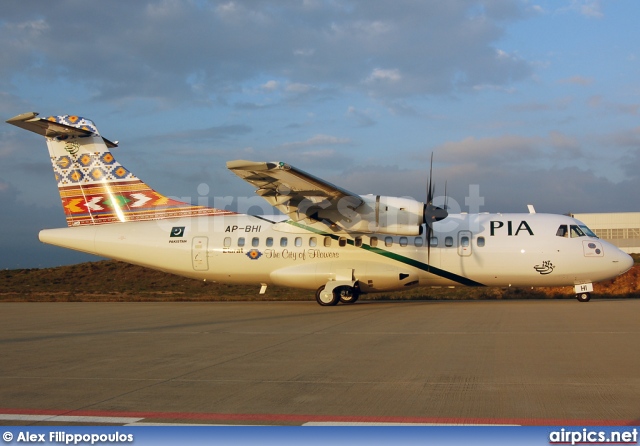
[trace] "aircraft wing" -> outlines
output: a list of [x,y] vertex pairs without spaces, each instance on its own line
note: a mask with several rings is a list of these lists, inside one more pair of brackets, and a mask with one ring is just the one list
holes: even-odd
[[319,220],[317,212],[322,211],[324,216],[334,214],[339,215],[339,212],[330,212],[347,208],[354,209],[364,203],[360,196],[294,167],[282,162],[257,162],[242,160],[227,161],[227,168],[244,180],[257,187],[256,193],[272,205],[295,221],[299,221],[308,218]]

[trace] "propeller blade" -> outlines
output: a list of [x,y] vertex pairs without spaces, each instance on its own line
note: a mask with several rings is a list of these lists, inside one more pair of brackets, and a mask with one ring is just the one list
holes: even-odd
[[445,181],[444,198],[445,199],[444,204],[444,209],[447,210],[448,208],[448,204],[447,187],[447,181]]
[[433,152],[431,155],[429,176],[427,188],[427,202],[426,200],[427,205],[428,205],[432,204],[433,196],[434,191],[432,186],[433,170]]
[[447,184],[445,181],[445,202],[444,207],[434,206],[433,202],[435,194],[435,186],[433,183],[433,153],[431,154],[430,163],[429,176],[427,184],[427,193],[426,200],[424,207],[423,219],[426,226],[427,257],[427,264],[430,265],[430,255],[431,239],[433,230],[432,225],[433,223],[444,219],[448,217],[447,206],[447,196],[446,192]]
[[426,231],[427,255],[427,271],[431,270],[430,269],[430,256],[431,236],[431,229],[430,225],[427,224]]

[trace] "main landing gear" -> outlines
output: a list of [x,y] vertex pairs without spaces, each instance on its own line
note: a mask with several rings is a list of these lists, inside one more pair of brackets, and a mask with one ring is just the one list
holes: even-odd
[[586,292],[582,292],[575,295],[578,301],[583,302],[588,302],[590,299],[590,293]]
[[336,305],[340,302],[347,304],[351,304],[356,302],[360,295],[360,291],[356,283],[348,282],[346,284],[340,283],[343,281],[330,281],[325,285],[320,287],[316,292],[316,301],[322,306],[332,306]]

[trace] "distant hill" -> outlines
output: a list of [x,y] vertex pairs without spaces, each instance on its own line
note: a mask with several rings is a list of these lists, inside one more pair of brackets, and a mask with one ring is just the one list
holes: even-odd
[[[270,286],[265,295],[258,295],[260,285],[226,285],[185,278],[116,261],[100,261],[60,267],[41,269],[21,269],[0,271],[0,301],[199,301],[292,300],[311,301],[315,299],[314,291]],[[458,287],[454,288],[420,288],[400,292],[363,295],[362,300],[465,299],[490,299],[573,298],[573,287],[551,288],[475,288]],[[595,284],[593,297],[617,297],[640,298],[640,265],[636,264],[628,273],[611,281]]]

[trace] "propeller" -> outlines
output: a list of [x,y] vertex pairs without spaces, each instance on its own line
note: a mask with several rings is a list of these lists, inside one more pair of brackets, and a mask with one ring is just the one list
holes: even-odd
[[433,201],[435,193],[435,185],[432,184],[433,174],[433,152],[431,155],[429,177],[427,187],[427,199],[424,206],[423,217],[424,222],[426,225],[426,238],[428,259],[427,263],[430,267],[430,254],[431,238],[433,230],[432,225],[436,222],[444,219],[448,216],[447,207],[446,182],[445,183],[445,202],[444,207],[441,207],[433,205]]

